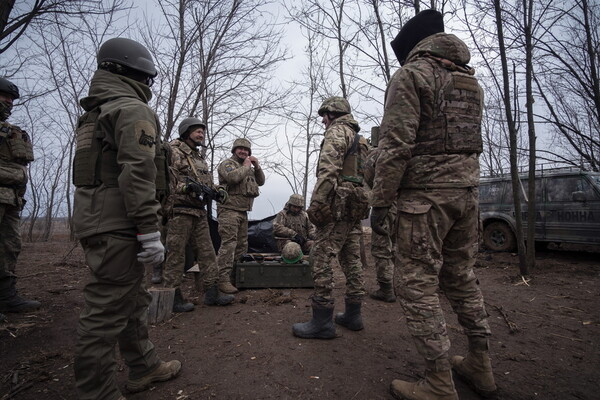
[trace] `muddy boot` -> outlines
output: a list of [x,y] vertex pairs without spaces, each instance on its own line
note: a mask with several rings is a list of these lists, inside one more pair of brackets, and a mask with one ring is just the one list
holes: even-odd
[[180,313],[185,312],[189,312],[194,310],[194,304],[186,302],[182,295],[181,290],[180,288],[176,288],[175,292],[173,308],[173,312]]
[[238,289],[234,286],[228,281],[223,281],[225,282],[220,282],[218,285],[218,289],[222,292],[228,294],[234,294],[238,292]]
[[439,360],[437,364],[445,364],[442,368],[438,367],[436,371],[436,361],[427,362],[428,367],[425,378],[415,382],[410,382],[399,380],[393,380],[390,387],[390,392],[396,399],[413,400],[459,400],[453,381],[449,361],[445,359]]
[[163,263],[156,265],[153,268],[153,273],[151,279],[151,283],[156,284],[157,284],[161,283],[163,279],[162,277]]
[[343,326],[351,330],[355,331],[362,330],[364,326],[362,321],[361,310],[362,303],[360,298],[354,298],[346,297],[345,302],[345,312],[336,314],[335,319],[335,323]]
[[465,382],[477,393],[484,398],[495,398],[497,387],[495,383],[488,351],[488,342],[486,338],[482,337],[469,337],[469,350],[466,357],[458,356],[452,357],[451,361],[452,367],[458,378]]
[[0,312],[22,313],[36,310],[40,308],[41,304],[39,301],[24,299],[17,294],[16,285],[16,277],[10,277],[0,280]]
[[234,301],[235,297],[233,295],[225,294],[220,293],[216,284],[215,285],[205,289],[204,304],[209,306],[216,305],[226,305],[230,304]]
[[169,380],[177,376],[181,369],[181,362],[177,360],[173,360],[168,362],[161,362],[157,368],[147,375],[138,379],[129,379],[126,384],[127,390],[131,392],[139,392],[147,389],[155,382],[161,382]]
[[390,303],[396,302],[396,297],[392,283],[380,283],[379,286],[380,286],[378,290],[370,294],[370,297],[373,299]]
[[332,320],[334,307],[334,303],[324,301],[320,303],[313,299],[312,304],[313,315],[310,321],[303,323],[295,323],[292,328],[294,335],[301,338],[314,339],[331,339],[336,337],[336,329]]

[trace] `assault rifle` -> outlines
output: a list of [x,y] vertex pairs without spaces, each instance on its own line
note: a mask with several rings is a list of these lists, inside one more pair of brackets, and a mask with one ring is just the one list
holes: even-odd
[[202,183],[198,182],[192,178],[186,176],[186,191],[194,193],[197,199],[202,201],[209,200],[213,200],[218,202],[222,204],[226,202],[228,198],[228,194],[224,189],[220,188],[216,190]]

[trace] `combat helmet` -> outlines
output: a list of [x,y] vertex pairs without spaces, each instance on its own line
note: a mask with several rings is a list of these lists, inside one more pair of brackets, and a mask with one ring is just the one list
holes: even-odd
[[300,207],[304,208],[304,198],[302,195],[298,194],[292,194],[289,199],[288,202],[289,205]]
[[328,113],[333,113],[342,115],[351,113],[351,108],[349,102],[345,98],[341,97],[330,97],[325,99],[320,107],[318,111],[319,116],[323,116],[323,114]]
[[188,117],[183,120],[179,125],[178,130],[180,139],[184,140],[188,137],[191,132],[190,128],[198,126],[203,127],[201,128],[206,129],[206,125],[202,121],[197,118],[193,117]]
[[282,260],[287,264],[291,264],[296,263],[301,260],[304,254],[303,253],[301,247],[298,243],[289,241],[282,250],[281,255]]
[[97,59],[98,65],[104,62],[110,62],[124,66],[136,71],[139,71],[152,78],[157,77],[157,71],[150,53],[145,46],[133,40],[121,37],[109,39],[101,45],[97,55]]
[[232,147],[231,152],[234,153],[236,148],[239,147],[243,147],[248,149],[249,151],[249,155],[252,155],[251,148],[251,144],[249,140],[245,138],[237,138],[233,143]]
[[14,99],[12,100],[18,99],[20,96],[18,87],[13,83],[7,79],[3,77],[0,77],[0,92],[3,92],[9,95]]

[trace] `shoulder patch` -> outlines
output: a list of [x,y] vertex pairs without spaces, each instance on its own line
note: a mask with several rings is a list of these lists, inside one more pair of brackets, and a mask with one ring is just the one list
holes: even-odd
[[148,121],[139,120],[135,122],[135,132],[136,138],[141,149],[147,152],[153,153],[155,152],[154,147],[156,143],[156,133],[154,125]]

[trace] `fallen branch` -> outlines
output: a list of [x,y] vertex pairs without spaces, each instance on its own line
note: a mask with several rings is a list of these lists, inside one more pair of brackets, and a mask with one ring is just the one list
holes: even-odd
[[584,342],[583,340],[576,338],[569,337],[558,334],[550,333],[550,335],[562,338],[571,340],[572,341]]
[[[505,322],[509,328],[510,333],[512,334],[517,332],[520,330],[517,324],[509,319],[507,314],[504,311],[502,306],[490,305],[494,308],[501,314]],[[489,303],[485,303],[488,304],[489,306]]]

